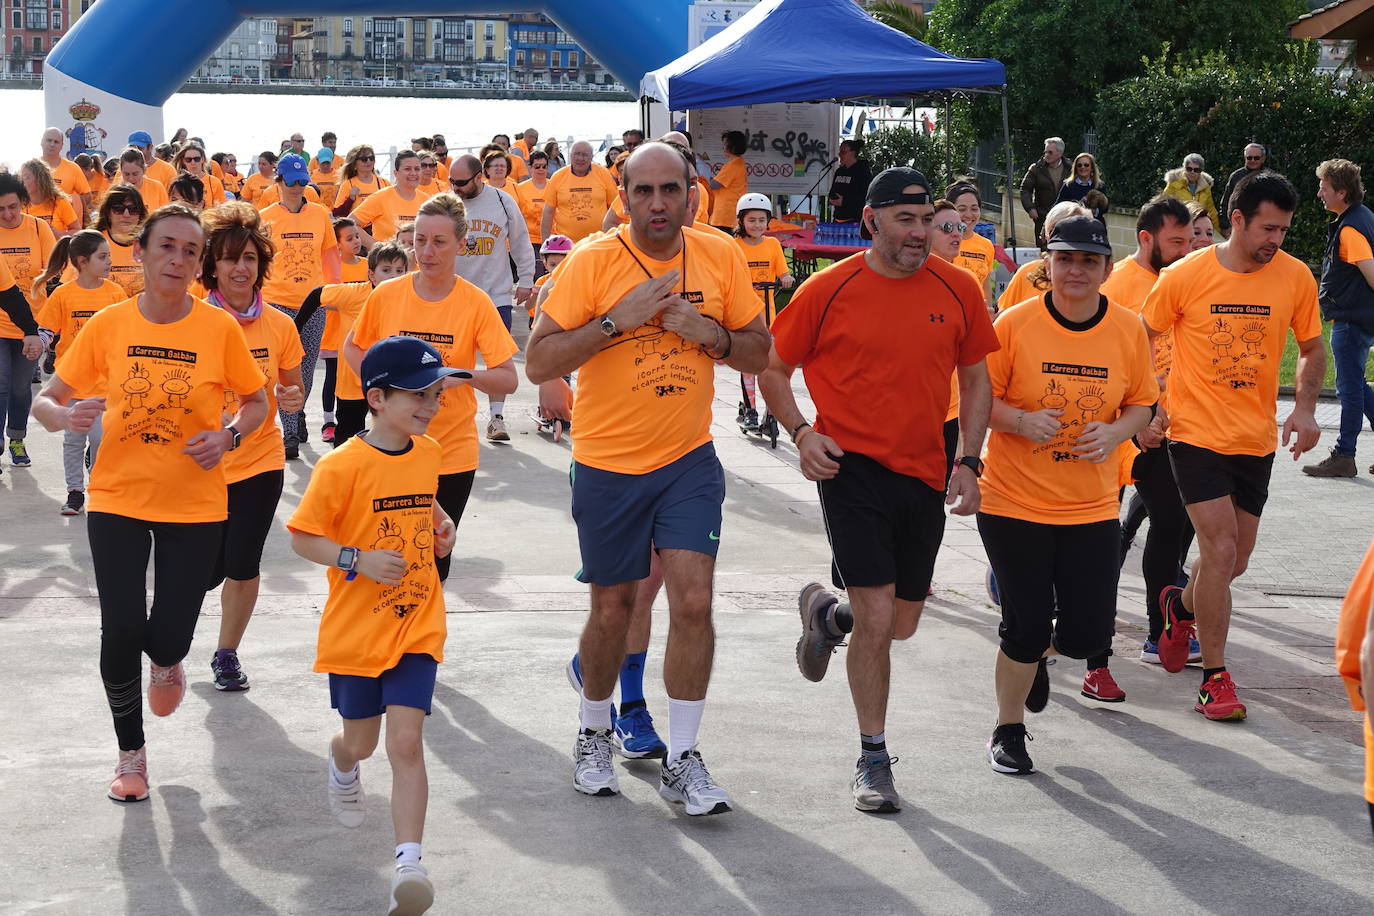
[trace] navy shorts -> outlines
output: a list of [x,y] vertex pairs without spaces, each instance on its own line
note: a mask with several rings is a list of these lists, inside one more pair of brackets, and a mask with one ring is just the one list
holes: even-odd
[[428,654],[409,653],[402,656],[396,666],[375,677],[329,673],[331,705],[345,719],[365,719],[384,715],[387,706],[404,706],[423,710],[426,714],[430,714],[437,672],[437,662]]
[[725,488],[724,474],[711,443],[706,443],[662,468],[641,475],[610,472],[574,462],[570,474],[572,489],[572,514],[577,527],[583,569],[577,575],[578,580],[603,587],[641,580],[649,575],[651,549],[687,549],[715,557],[719,544]]

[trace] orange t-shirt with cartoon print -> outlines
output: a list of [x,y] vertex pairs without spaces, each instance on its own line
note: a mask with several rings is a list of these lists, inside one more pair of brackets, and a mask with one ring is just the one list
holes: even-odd
[[49,296],[36,316],[36,320],[40,327],[47,328],[60,336],[54,353],[59,359],[69,349],[76,336],[90,318],[104,308],[129,298],[120,285],[109,279],[103,279],[96,289],[86,289],[74,282],[64,282]]
[[352,188],[357,188],[357,195],[353,200],[353,206],[354,210],[372,195],[389,186],[389,182],[381,176],[374,173],[371,180],[365,181],[355,175],[353,178],[341,179],[336,195],[336,201],[335,206],[339,206],[348,199]]
[[1097,324],[1085,330],[1070,330],[1050,310],[1051,293],[1019,304],[1004,312],[993,326],[1001,348],[987,358],[993,396],[1019,410],[1063,409],[1060,431],[1046,443],[1034,442],[1016,433],[990,432],[986,453],[980,512],[1049,525],[1077,525],[1117,519],[1120,462],[1111,456],[1097,465],[1072,452],[1084,428],[1093,421],[1114,422],[1125,406],[1155,404],[1159,394],[1145,332],[1136,313],[1109,303]]
[[386,241],[394,238],[401,224],[414,221],[420,208],[428,197],[418,189],[411,200],[405,200],[394,186],[371,195],[361,204],[353,208],[350,215],[363,228],[371,227],[369,232],[377,242]]
[[545,188],[536,187],[530,179],[516,183],[514,190],[517,203],[526,221],[531,242],[536,245],[542,243],[541,225],[547,182]]
[[995,248],[992,242],[975,232],[967,238],[961,239],[960,248],[954,259],[955,264],[968,270],[976,277],[980,285],[986,291],[989,277],[994,273],[998,263],[995,256]]
[[588,175],[578,177],[573,174],[571,166],[561,169],[548,179],[544,192],[545,205],[554,207],[553,233],[567,236],[576,242],[595,232],[600,231],[605,214],[620,192],[614,179],[605,167],[592,163]]
[[75,390],[106,398],[102,445],[90,474],[88,510],[159,522],[214,522],[227,518],[227,494],[223,462],[206,471],[183,452],[188,440],[200,432],[220,430],[227,390],[245,397],[263,388],[265,380],[235,319],[203,301],[193,299],[187,316],[165,325],[148,321],[140,312],[138,299],[129,299],[94,314],[56,365],[56,375]]
[[1289,329],[1299,341],[1314,339],[1322,333],[1316,281],[1306,264],[1281,250],[1264,267],[1250,273],[1236,273],[1221,265],[1214,246],[1194,252],[1164,270],[1145,301],[1142,318],[1154,332],[1174,331],[1169,383],[1170,439],[1222,454],[1264,456],[1275,451],[1277,443],[1276,403],[1280,362]]
[[329,211],[319,205],[306,202],[298,213],[292,213],[281,203],[272,204],[262,211],[262,219],[277,249],[262,289],[263,298],[268,302],[298,310],[309,292],[325,282],[322,259],[326,252],[338,247]]
[[[13,285],[17,285],[27,300],[31,297],[31,291],[34,279],[43,273],[52,250],[57,241],[51,227],[44,221],[28,214],[21,214],[19,225],[13,229],[0,228],[0,256],[6,261],[13,278]],[[24,335],[5,313],[0,312],[0,339],[19,339]]]
[[[579,369],[575,405],[579,433],[573,442],[573,460],[603,470],[628,474],[644,474],[665,466],[711,440],[711,404],[714,393],[715,362],[700,346],[664,329],[658,317],[637,328],[624,328],[622,336],[606,340],[599,351]],[[683,251],[668,261],[654,259],[636,247],[628,230],[613,231],[579,246],[558,266],[555,284],[541,310],[563,330],[578,329],[612,309],[632,287],[674,269],[683,273],[678,284],[684,298],[702,314],[733,331],[748,325],[763,309],[737,245],[717,232],[683,229]]]
[[[486,367],[495,367],[513,358],[519,350],[487,293],[458,276],[453,288],[441,302],[424,301],[414,290],[414,273],[386,281],[374,289],[352,327],[353,342],[364,351],[381,339],[397,335],[416,337],[430,343],[440,352],[445,366],[453,368],[474,368],[479,353]],[[479,462],[479,446],[474,418],[478,407],[474,389],[467,384],[444,390],[439,411],[430,425],[429,433],[443,448],[442,474],[453,474],[476,469]]]
[[300,504],[286,524],[290,530],[318,536],[365,551],[395,550],[403,554],[409,567],[398,585],[385,585],[358,573],[350,582],[345,571],[332,566],[327,569],[328,594],[321,618],[313,671],[375,678],[398,664],[404,654],[426,654],[442,663],[446,629],[443,593],[434,560],[433,506],[440,472],[441,446],[428,436],[411,437],[411,446],[403,454],[390,454],[373,447],[360,435],[318,459]]
[[[265,389],[268,401],[268,416],[256,430],[242,437],[239,448],[225,453],[222,461],[226,482],[231,484],[266,472],[283,469],[285,465],[282,433],[278,420],[278,408],[275,389],[280,380],[279,372],[299,367],[305,353],[294,322],[283,313],[265,304],[258,317],[246,325],[241,325],[252,356],[265,378]],[[239,397],[231,390],[226,390],[223,409],[224,423],[230,422],[239,409]]]
[[337,192],[342,180],[342,171],[338,168],[334,168],[327,172],[319,169],[311,170],[310,175],[310,182],[317,188],[320,203],[330,209],[337,205]]

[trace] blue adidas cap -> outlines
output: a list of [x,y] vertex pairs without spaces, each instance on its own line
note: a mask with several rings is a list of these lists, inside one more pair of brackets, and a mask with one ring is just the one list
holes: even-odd
[[365,392],[374,388],[420,391],[447,377],[472,378],[470,371],[445,367],[438,351],[426,341],[407,336],[392,336],[379,341],[369,348],[362,361],[360,374]]

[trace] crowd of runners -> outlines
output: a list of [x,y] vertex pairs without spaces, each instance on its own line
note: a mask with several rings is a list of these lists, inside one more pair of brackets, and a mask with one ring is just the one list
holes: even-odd
[[[1123,535],[1121,497],[1131,482],[1149,521],[1143,560],[1149,632],[1139,656],[1173,674],[1198,665],[1192,707],[1210,722],[1247,717],[1226,659],[1231,587],[1254,549],[1278,445],[1297,459],[1319,441],[1314,411],[1327,360],[1313,272],[1281,248],[1299,201],[1290,182],[1269,169],[1242,176],[1229,197],[1225,239],[1206,208],[1161,195],[1139,209],[1135,253],[1114,264],[1104,224],[1084,205],[1066,200],[1043,214],[1042,256],[1020,269],[998,301],[989,296],[993,253],[977,232],[978,189],[961,181],[939,188],[914,167],[873,175],[856,216],[872,248],[815,272],[774,318],[765,295],[794,281],[771,227],[775,205],[741,180],[740,137],[721,137],[722,169],[712,170],[681,131],[650,141],[634,130],[598,164],[590,142],[571,143],[568,160],[531,130],[452,157],[441,135],[416,138],[383,178],[367,144],[336,157],[334,134],[311,156],[298,135],[242,176],[233,157],[184,136],[162,154],[142,130],[110,162],[61,160],[58,146],[0,178],[0,386],[11,467],[28,467],[27,418],[62,433],[67,515],[85,514],[102,618],[100,666],[120,754],[109,797],[132,803],[149,797],[141,657],[148,655],[147,708],[169,716],[186,694],[186,659],[206,593],[221,586],[222,618],[208,673],[221,692],[250,686],[238,653],[257,601],[262,553],[282,496],[285,467],[312,433],[306,414],[321,359],[318,433],[328,445],[287,523],[296,554],[328,570],[315,662],[342,722],[328,749],[328,805],[344,826],[361,825],[366,805],[360,768],[385,731],[397,856],[390,913],[423,913],[434,897],[420,854],[427,796],[422,734],[446,640],[443,586],[479,462],[478,392],[487,400],[486,438],[508,441],[503,404],[518,385],[514,315],[529,326],[523,373],[538,389],[538,423],[572,439],[571,501],[591,610],[566,672],[579,701],[571,784],[591,797],[619,793],[615,756],[661,759],[659,794],[694,816],[729,812],[733,803],[697,746],[713,662],[712,583],[726,487],[710,432],[717,365],[740,372],[742,427],[768,413],[796,445],[803,475],[818,484],[834,590],[817,581],[800,588],[797,663],[804,678],[819,682],[842,646],[860,742],[850,788],[859,811],[900,812],[886,732],[891,643],[916,634],[948,513],[976,518],[1001,619],[986,761],[999,774],[1033,773],[1025,715],[1046,709],[1054,656],[1085,660],[1082,695],[1106,703],[1126,700],[1110,669]],[[653,600],[667,589],[666,736],[660,736],[644,695]],[[1323,201],[1351,207],[1364,195],[1356,165],[1323,163]],[[1290,331],[1298,343],[1295,409],[1275,428],[1279,364]],[[1344,625],[1342,673],[1359,685],[1364,619]],[[793,395],[797,368],[817,413],[808,418]]]

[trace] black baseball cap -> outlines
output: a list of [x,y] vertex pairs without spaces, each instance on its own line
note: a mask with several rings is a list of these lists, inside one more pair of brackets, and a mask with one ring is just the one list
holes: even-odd
[[362,361],[360,373],[364,391],[375,388],[420,391],[447,377],[472,378],[471,373],[466,370],[445,367],[438,351],[426,341],[408,336],[392,336],[379,341],[369,348]]
[[1081,251],[1099,254],[1111,257],[1113,252],[1107,236],[1107,231],[1101,222],[1091,216],[1075,216],[1061,220],[1055,227],[1048,242],[1047,248],[1051,251]]
[[[866,197],[867,206],[878,209],[904,203],[917,204],[929,204],[933,202],[930,192],[930,184],[924,175],[913,167],[894,167],[885,170],[874,177],[870,183]],[[871,239],[872,235],[866,221],[860,220],[860,234],[865,239]],[[916,192],[906,192],[905,189],[913,185],[919,185],[923,190]]]

